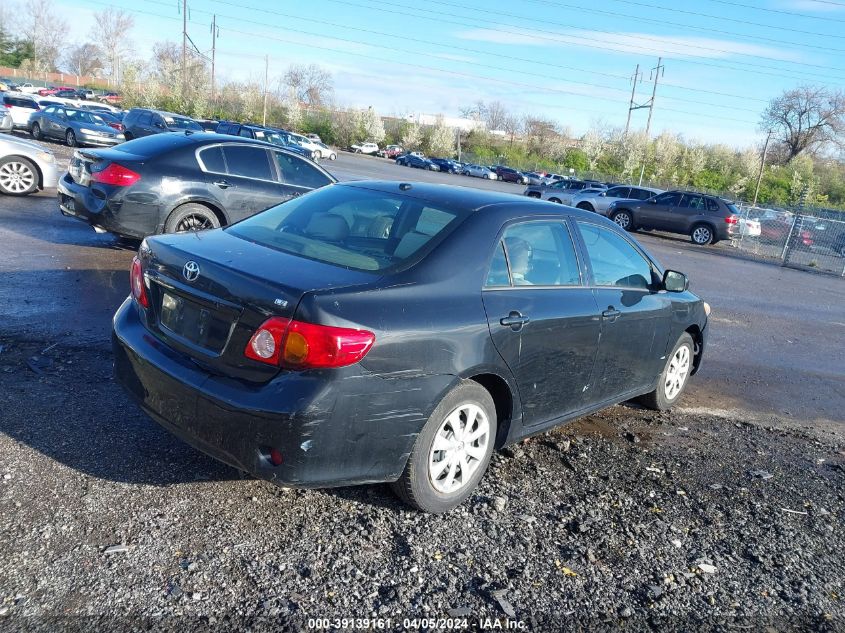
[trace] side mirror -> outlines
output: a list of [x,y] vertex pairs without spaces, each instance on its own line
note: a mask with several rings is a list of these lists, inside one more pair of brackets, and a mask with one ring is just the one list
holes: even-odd
[[671,270],[666,270],[663,277],[663,288],[668,292],[683,292],[687,290],[689,286],[689,281],[686,275],[683,273]]
[[646,201],[651,204],[656,204],[657,202],[655,198],[650,198]]
[[158,129],[165,129],[165,125],[160,122],[154,122],[154,127]]
[[607,195],[607,193],[605,192],[601,192],[599,195],[599,197],[606,197]]

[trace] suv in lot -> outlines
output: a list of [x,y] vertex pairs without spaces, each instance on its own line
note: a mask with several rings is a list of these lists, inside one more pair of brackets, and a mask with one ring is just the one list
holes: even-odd
[[287,131],[258,125],[225,121],[221,121],[217,126],[216,133],[237,136],[268,142],[278,145],[312,160],[319,158],[319,153],[298,144]]
[[499,180],[521,184],[529,184],[529,178],[517,170],[503,165],[499,165],[495,167],[495,172]]
[[350,145],[350,151],[356,153],[360,153],[374,155],[378,153],[379,149],[378,144],[370,142]]
[[29,129],[29,120],[31,115],[41,109],[33,97],[23,94],[5,93],[2,98],[2,103],[6,111],[12,118],[14,129]]
[[128,140],[165,132],[182,132],[186,131],[203,132],[202,127],[191,118],[169,112],[140,108],[133,108],[125,116],[123,120],[125,138]]
[[693,243],[700,245],[714,244],[721,240],[729,239],[732,231],[739,223],[738,210],[732,202],[718,197],[695,192],[675,191],[667,191],[642,202],[634,200],[621,200],[611,203],[606,215],[624,230],[633,231],[639,228],[650,229],[689,235]]

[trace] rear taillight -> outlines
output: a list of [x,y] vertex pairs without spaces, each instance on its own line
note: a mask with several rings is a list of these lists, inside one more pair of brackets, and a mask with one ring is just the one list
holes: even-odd
[[114,129],[118,130],[119,131],[123,131],[124,127],[122,124],[118,123],[109,123],[108,125]]
[[99,183],[117,186],[128,186],[133,184],[140,180],[141,176],[133,171],[116,163],[110,163],[105,169],[97,170],[92,167],[91,176],[91,180]]
[[375,335],[369,331],[313,324],[277,317],[271,317],[252,336],[244,352],[247,357],[263,363],[295,369],[328,368],[342,367],[358,362],[369,352],[375,341]]
[[739,219],[737,216],[733,215],[731,216],[725,217],[725,222],[730,225],[734,225],[739,223]]
[[8,109],[11,109],[13,107],[12,104],[7,103],[3,105]]
[[144,308],[149,308],[149,302],[144,279],[142,263],[136,255],[132,261],[130,276],[131,293],[134,299]]

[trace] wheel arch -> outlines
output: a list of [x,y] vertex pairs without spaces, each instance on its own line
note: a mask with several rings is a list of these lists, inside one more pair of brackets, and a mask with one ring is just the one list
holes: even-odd
[[471,375],[466,378],[481,385],[492,397],[496,408],[497,426],[497,433],[494,448],[499,449],[507,443],[510,433],[513,421],[516,416],[518,403],[512,388],[505,379],[496,373],[485,372]]
[[686,328],[685,332],[691,336],[694,344],[693,369],[689,375],[693,375],[697,372],[702,360],[703,352],[703,336],[702,331],[697,324],[693,324]]

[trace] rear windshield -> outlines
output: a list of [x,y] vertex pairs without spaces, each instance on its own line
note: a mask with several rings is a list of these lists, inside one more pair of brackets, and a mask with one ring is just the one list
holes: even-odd
[[202,127],[194,121],[186,118],[165,116],[164,119],[168,128],[173,129],[180,129],[202,131]]
[[274,207],[236,224],[225,230],[243,239],[278,250],[326,263],[362,271],[382,271],[400,266],[414,259],[449,234],[467,213],[432,205],[423,200],[395,194],[347,186],[336,185],[322,188]]

